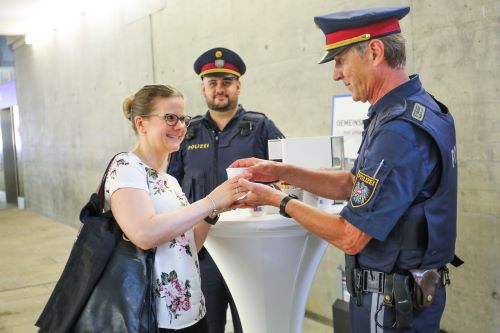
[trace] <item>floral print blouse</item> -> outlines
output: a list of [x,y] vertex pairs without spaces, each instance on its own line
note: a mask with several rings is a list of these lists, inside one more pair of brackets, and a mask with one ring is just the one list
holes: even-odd
[[[156,248],[155,263],[155,289],[158,326],[161,328],[178,329],[191,326],[203,318],[206,312],[205,303],[201,288],[200,273],[193,228],[183,234]],[[159,172],[145,164],[134,153],[124,153],[116,156],[109,170],[105,185],[105,193],[106,205],[109,209],[111,194],[121,188],[135,188],[149,192],[157,213],[163,213],[172,211],[189,204],[180,186],[175,178],[165,173]]]

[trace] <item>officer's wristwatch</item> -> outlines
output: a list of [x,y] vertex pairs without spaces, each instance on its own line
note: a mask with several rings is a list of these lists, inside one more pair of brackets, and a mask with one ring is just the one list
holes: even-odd
[[279,214],[285,217],[290,218],[292,217],[286,213],[285,210],[286,206],[290,200],[294,199],[298,199],[298,196],[297,196],[293,194],[290,194],[288,195],[282,199],[282,200],[279,207]]

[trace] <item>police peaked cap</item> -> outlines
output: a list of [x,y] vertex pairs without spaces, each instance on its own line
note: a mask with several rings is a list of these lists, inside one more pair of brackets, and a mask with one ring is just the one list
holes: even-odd
[[196,73],[201,77],[211,74],[223,74],[239,77],[245,73],[246,69],[246,65],[238,54],[228,49],[220,47],[216,47],[205,52],[195,60],[194,69]]
[[410,6],[401,6],[399,7],[392,7],[374,8],[358,10],[338,12],[328,14],[314,17],[314,21],[325,35],[326,39],[325,53],[319,64],[331,61],[337,55],[354,44],[375,38],[401,32],[399,24],[399,20],[406,16],[410,10]]

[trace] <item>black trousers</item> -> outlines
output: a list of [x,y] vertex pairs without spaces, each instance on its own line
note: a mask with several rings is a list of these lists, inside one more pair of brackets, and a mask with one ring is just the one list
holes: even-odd
[[203,247],[199,252],[198,255],[200,263],[201,283],[203,293],[205,297],[207,311],[206,316],[208,323],[210,333],[224,333],[226,322],[226,316],[228,305],[230,306],[234,330],[235,333],[243,333],[241,323],[234,301],[221,273],[207,250]]
[[184,328],[177,330],[171,329],[167,329],[159,328],[159,332],[162,333],[207,333],[209,332],[208,327],[206,316],[205,317],[192,326]]

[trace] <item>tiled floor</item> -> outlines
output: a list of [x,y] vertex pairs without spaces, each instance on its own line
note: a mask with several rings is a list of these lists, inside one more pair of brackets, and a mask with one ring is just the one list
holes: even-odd
[[36,331],[33,325],[55,283],[64,265],[76,233],[75,229],[50,220],[16,208],[4,208],[0,212],[0,333],[23,333]]
[[[0,210],[0,333],[25,333],[36,332],[34,324],[63,268],[77,232],[76,229],[26,211],[7,207]],[[305,318],[303,333],[332,333],[332,327]]]

